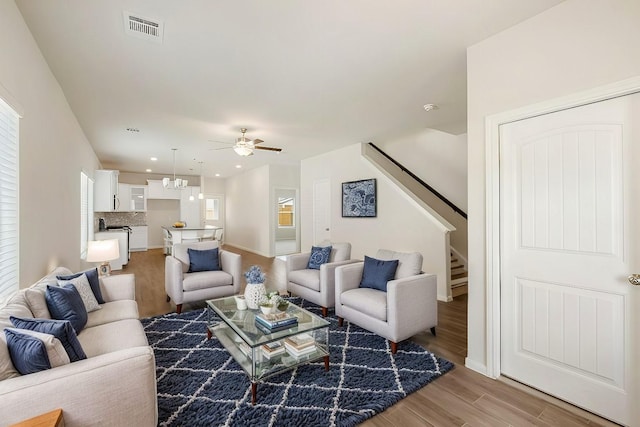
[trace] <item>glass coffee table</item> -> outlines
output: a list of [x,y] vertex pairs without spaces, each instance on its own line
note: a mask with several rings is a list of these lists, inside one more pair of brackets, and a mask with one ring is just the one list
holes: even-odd
[[208,314],[207,331],[209,339],[214,334],[220,342],[247,374],[251,382],[252,404],[256,403],[257,384],[271,376],[320,359],[324,359],[325,370],[329,371],[329,322],[302,308],[290,303],[286,311],[287,316],[297,318],[297,324],[287,328],[270,333],[265,332],[256,323],[256,315],[261,315],[260,310],[238,310],[234,297],[207,300],[207,310]]

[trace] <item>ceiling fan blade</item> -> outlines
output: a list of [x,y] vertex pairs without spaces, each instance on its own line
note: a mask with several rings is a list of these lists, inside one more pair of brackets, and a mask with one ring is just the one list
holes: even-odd
[[224,150],[233,148],[233,146],[229,146],[230,147],[215,148],[211,148],[207,150],[210,151]]
[[255,146],[254,149],[271,151],[280,152],[283,150],[281,148],[262,146]]
[[253,144],[259,144],[264,142],[263,140],[259,139],[254,139],[253,142]]
[[235,145],[235,143],[234,142],[230,142],[214,140],[208,140],[208,142],[218,143],[222,144],[231,145]]

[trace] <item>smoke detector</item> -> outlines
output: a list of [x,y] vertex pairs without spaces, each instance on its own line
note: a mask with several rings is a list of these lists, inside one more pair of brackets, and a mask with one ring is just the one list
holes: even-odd
[[124,25],[125,33],[135,37],[153,41],[159,43],[163,42],[164,25],[162,21],[153,18],[145,17],[125,11],[123,11]]

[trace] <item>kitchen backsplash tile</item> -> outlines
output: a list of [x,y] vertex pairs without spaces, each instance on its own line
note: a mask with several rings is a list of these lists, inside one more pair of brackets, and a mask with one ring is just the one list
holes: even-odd
[[105,219],[106,226],[117,226],[121,225],[134,226],[143,226],[147,225],[147,221],[146,212],[94,212],[94,219],[95,221],[94,228],[97,232],[98,228],[98,219],[101,218]]

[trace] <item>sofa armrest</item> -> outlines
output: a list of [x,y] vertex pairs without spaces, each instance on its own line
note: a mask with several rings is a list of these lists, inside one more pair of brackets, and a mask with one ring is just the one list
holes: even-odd
[[168,296],[172,298],[175,304],[181,304],[183,301],[183,288],[182,284],[183,278],[182,262],[173,256],[165,256],[165,290]]
[[388,322],[394,328],[400,324],[399,329],[406,329],[406,325],[416,325],[423,324],[424,327],[437,326],[437,276],[432,274],[420,274],[418,275],[389,281],[387,285],[387,294]]
[[340,298],[342,293],[349,290],[358,288],[362,277],[364,266],[364,262],[360,261],[357,261],[349,264],[338,266],[335,270],[335,301],[336,307],[340,306],[341,304]]
[[287,274],[292,271],[306,269],[312,252],[304,252],[306,253],[301,253],[289,255],[286,258],[286,272]]
[[157,404],[154,354],[149,346],[126,349],[94,357],[44,371],[32,374],[0,381],[0,413],[2,417],[0,425],[8,425],[59,408],[64,410],[65,426],[117,425],[157,426]]
[[233,281],[234,293],[239,293],[241,286],[241,255],[232,252],[221,250],[220,253],[220,258],[222,270],[232,275]]
[[134,274],[117,274],[115,275],[100,277],[100,287],[103,298],[105,302],[108,302],[122,300],[135,300],[135,278]]

